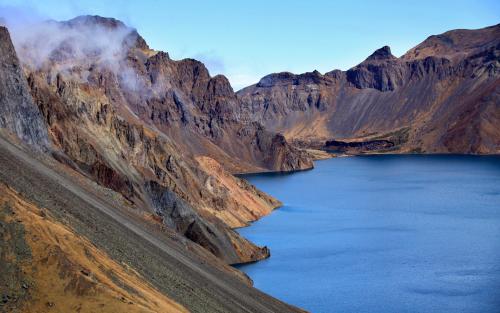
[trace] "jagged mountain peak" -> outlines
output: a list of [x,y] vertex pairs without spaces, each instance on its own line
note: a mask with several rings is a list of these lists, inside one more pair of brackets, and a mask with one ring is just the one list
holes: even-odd
[[128,27],[125,23],[117,19],[109,17],[104,17],[97,15],[81,15],[62,23],[72,26],[95,25],[100,25],[111,28]]
[[[217,162],[229,178],[231,172],[267,171],[272,170],[285,171],[312,167],[310,156],[291,146],[285,141],[275,139],[277,135],[239,117],[240,104],[227,79],[222,75],[211,77],[205,65],[196,59],[171,60],[167,53],[147,49],[147,45],[135,31],[116,19],[93,16],[82,16],[66,22],[42,22],[40,26],[19,34],[16,47],[23,62],[15,66],[15,71],[4,71],[9,79],[0,79],[0,92],[6,91],[0,102],[25,103],[39,108],[42,114],[38,119],[42,122],[56,151],[74,167],[100,184],[121,194],[136,207],[159,216],[163,224],[189,239],[193,240],[227,263],[239,263],[258,260],[268,255],[267,249],[255,246],[231,230],[269,212],[275,205],[273,201],[264,199],[263,195],[235,180],[227,188],[238,192],[228,193],[214,181],[212,163]],[[33,115],[18,104],[20,114],[10,114],[11,108],[3,104],[0,108],[0,128],[14,129],[19,136],[27,135],[26,127],[19,130],[17,120],[22,120],[33,127]],[[13,92],[25,74],[29,81],[20,100]],[[240,192],[248,194],[251,201],[243,204],[234,196]],[[204,165],[197,159],[202,156],[215,160]],[[0,49],[8,41],[1,40]],[[12,59],[17,61],[11,46]],[[0,57],[9,61],[6,53]],[[3,123],[4,116],[9,123]]]
[[498,126],[499,116],[497,90],[499,86],[500,24],[475,30],[454,30],[438,35],[431,36],[400,58],[393,57],[388,45],[377,50],[363,62],[348,70],[327,72],[322,83],[313,86],[302,80],[298,86],[295,79],[283,80],[273,85],[265,86],[261,83],[241,90],[238,94],[249,114],[273,130],[287,135],[287,139],[300,143],[304,146],[319,147],[325,138],[364,138],[369,134],[378,139],[384,138],[405,151],[419,151],[473,153],[498,153],[500,146]]
[[139,34],[135,28],[129,26],[122,21],[114,18],[108,17],[104,17],[97,15],[81,15],[70,20],[61,22],[57,22],[65,26],[72,28],[77,28],[94,27],[99,26],[111,30],[125,30],[129,32],[128,38],[127,39],[138,48],[148,50],[149,47],[143,37],[139,35]]
[[396,59],[396,58],[391,52],[391,51],[390,47],[386,45],[378,49],[369,56],[365,61],[372,61]]

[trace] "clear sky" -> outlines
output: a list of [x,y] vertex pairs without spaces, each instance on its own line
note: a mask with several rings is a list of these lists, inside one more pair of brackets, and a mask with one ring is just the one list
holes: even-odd
[[288,71],[296,73],[317,70],[323,73],[335,69],[347,69],[362,61],[376,49],[385,45],[391,46],[393,54],[399,56],[432,34],[438,34],[451,29],[462,28],[479,28],[500,23],[500,0],[452,0],[389,1],[385,0],[371,1],[336,1],[332,0],[288,1],[257,0],[245,1],[234,0],[230,1],[180,1],[109,1],[99,0],[77,1],[36,0],[30,1],[0,0],[0,14],[19,10],[62,21],[83,14],[95,14],[119,19],[136,28],[152,48],[169,52],[173,59],[193,57],[205,62],[212,75],[221,73],[227,75],[235,89],[257,82],[261,77],[271,72]]

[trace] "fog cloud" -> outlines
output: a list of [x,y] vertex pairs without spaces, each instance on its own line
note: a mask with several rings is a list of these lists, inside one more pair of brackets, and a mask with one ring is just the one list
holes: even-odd
[[146,92],[144,83],[133,68],[127,65],[126,59],[129,49],[135,42],[137,34],[135,30],[114,19],[106,19],[98,17],[84,16],[65,22],[58,22],[45,19],[32,10],[16,8],[2,8],[0,12],[0,19],[9,29],[14,46],[21,62],[26,66],[35,70],[40,69],[71,75],[73,79],[86,83],[90,68],[100,70],[107,70],[113,72],[120,82],[121,86],[127,90],[135,93],[139,91]]
[[32,67],[39,68],[51,61],[56,61],[61,65],[69,68],[79,65],[88,60],[99,66],[104,66],[113,71],[117,72],[119,68],[119,63],[125,59],[128,48],[127,46],[132,44],[128,38],[134,30],[122,24],[109,25],[90,22],[84,18],[80,18],[67,22],[63,22],[32,20],[22,24],[17,21],[12,21],[8,16],[4,18],[9,29],[15,48],[22,63]]

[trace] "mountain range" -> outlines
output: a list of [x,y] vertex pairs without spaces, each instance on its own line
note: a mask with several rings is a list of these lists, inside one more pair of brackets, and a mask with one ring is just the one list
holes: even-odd
[[334,70],[323,75],[317,71],[296,75],[287,72],[267,75],[256,84],[237,92],[244,105],[244,110],[252,119],[261,121],[267,128],[284,134],[287,139],[301,145],[348,151],[387,151],[402,153],[453,153],[498,154],[500,145],[499,74],[500,24],[477,30],[453,30],[437,36],[431,36],[399,58],[395,57],[388,46],[380,48],[361,63],[347,71]]
[[229,265],[257,261],[270,256],[269,248],[256,246],[234,231],[270,213],[282,204],[235,174],[313,169],[313,160],[333,156],[330,152],[346,154],[373,153],[434,153],[497,154],[500,150],[500,24],[477,30],[455,30],[429,38],[397,59],[386,45],[348,71],[336,70],[323,74],[316,71],[298,75],[286,72],[267,75],[256,84],[235,92],[224,75],[211,76],[203,63],[192,59],[172,60],[166,52],[152,50],[136,30],[115,19],[95,16],[81,16],[65,22],[46,21],[28,29],[0,29],[0,159],[2,247],[0,276],[7,283],[0,287],[3,307],[10,311],[51,307],[62,312],[80,307],[84,312],[106,307],[108,311],[278,312],[301,311],[252,288],[250,278]]

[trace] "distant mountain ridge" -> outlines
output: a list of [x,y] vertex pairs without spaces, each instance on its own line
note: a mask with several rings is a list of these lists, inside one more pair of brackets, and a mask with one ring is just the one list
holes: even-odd
[[[500,24],[476,30],[453,30],[437,36],[431,36],[399,58],[393,56],[388,46],[379,49],[360,64],[346,71],[334,70],[323,75],[317,71],[298,75],[287,73],[270,74],[254,85],[240,90],[237,94],[244,104],[244,111],[250,119],[259,120],[270,129],[285,134],[286,138],[306,147],[334,148],[327,145],[327,141],[366,142],[383,139],[391,142],[391,149],[384,145],[380,150],[368,144],[375,151],[440,153],[464,153],[493,154],[500,153],[500,80]],[[350,149],[367,152],[371,149]]]

